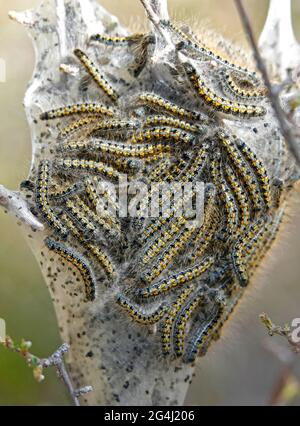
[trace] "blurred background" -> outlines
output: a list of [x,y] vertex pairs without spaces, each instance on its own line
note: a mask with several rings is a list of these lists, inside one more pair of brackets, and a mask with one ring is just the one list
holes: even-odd
[[[190,405],[214,405],[267,404],[282,373],[283,363],[266,348],[270,340],[258,319],[260,312],[267,312],[276,323],[282,324],[300,316],[300,206],[297,193],[290,211],[285,236],[278,244],[263,267],[254,286],[249,292],[221,342],[215,345],[209,355],[200,363],[186,401]],[[37,263],[27,246],[14,219],[0,211],[0,317],[7,321],[7,333],[19,341],[23,337],[33,342],[32,352],[40,357],[49,356],[60,344],[54,311]],[[0,83],[0,183],[12,189],[18,188],[19,183],[26,178],[31,156],[30,137],[22,104],[24,94],[33,70],[34,58],[31,42],[22,27],[8,19],[8,10],[20,11],[36,6],[39,0],[0,0],[0,57],[6,61],[6,83]],[[64,389],[52,370],[46,371],[46,380],[41,384],[37,384],[22,359],[0,347],[0,405],[65,405],[70,403]],[[226,37],[245,46],[246,41],[232,0],[169,0],[171,15],[177,19],[189,23],[195,28],[204,25],[215,29]],[[144,22],[143,12],[138,0],[100,0],[101,4],[120,18],[121,22],[134,28]],[[245,4],[251,14],[256,34],[260,34],[266,15],[268,0],[244,0]],[[294,27],[300,40],[300,0],[293,0]],[[291,381],[286,390],[290,396],[295,396],[290,403],[295,404],[300,402],[296,382]],[[296,376],[300,377],[300,356],[294,370]],[[277,342],[281,343],[280,338],[273,337]]]

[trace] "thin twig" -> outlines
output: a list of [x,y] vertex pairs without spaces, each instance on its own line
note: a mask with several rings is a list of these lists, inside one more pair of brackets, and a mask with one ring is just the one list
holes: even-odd
[[272,391],[268,401],[268,405],[278,405],[282,403],[286,403],[288,401],[282,401],[283,395],[288,387],[294,385],[295,391],[295,395],[291,394],[291,399],[299,393],[300,389],[300,385],[298,380],[294,374],[294,368],[299,359],[300,345],[293,340],[291,327],[287,324],[280,326],[276,325],[266,313],[262,313],[259,317],[263,325],[267,328],[269,336],[277,335],[286,339],[289,345],[283,346],[276,345],[272,341],[272,344],[268,342],[264,345],[266,349],[272,353],[278,360],[284,364],[284,365],[272,389]]
[[293,339],[291,327],[287,324],[283,326],[279,326],[274,324],[270,318],[266,313],[262,313],[259,317],[263,325],[267,328],[268,332],[269,335],[272,336],[277,335],[285,338],[289,344],[291,349],[296,353],[300,353],[300,347],[299,343],[295,342]]
[[80,406],[80,404],[76,392],[73,387],[71,380],[64,364],[64,355],[69,351],[70,347],[68,344],[64,343],[55,353],[48,358],[40,360],[40,362],[43,368],[48,368],[52,366],[56,368],[58,376],[63,382],[67,388],[70,395],[75,406]]
[[43,230],[44,228],[43,224],[39,222],[31,212],[25,200],[24,200],[19,192],[9,190],[2,185],[0,185],[0,206],[9,212],[15,215],[20,220],[33,228],[37,230]]
[[174,51],[174,45],[168,31],[162,24],[163,21],[168,21],[169,17],[167,5],[167,0],[140,0],[141,3],[145,10],[147,16],[150,21],[159,33],[160,33],[166,44],[166,48],[161,53],[162,55],[166,55],[168,51]]
[[140,0],[146,12],[149,19],[155,27],[159,27],[159,17],[154,11],[152,7],[150,6],[151,2],[148,1],[150,0]]
[[79,397],[92,391],[93,389],[90,385],[76,390],[73,386],[72,382],[64,362],[64,357],[71,347],[65,343],[48,358],[41,359],[30,353],[29,350],[32,346],[31,342],[23,340],[20,345],[16,345],[12,339],[7,336],[3,342],[3,346],[13,352],[20,354],[26,361],[29,366],[33,368],[33,374],[36,380],[40,382],[44,380],[43,369],[48,368],[53,366],[56,369],[58,376],[66,386],[69,393],[75,406],[80,406]]
[[290,151],[293,155],[297,161],[297,162],[300,167],[300,153],[298,149],[297,143],[294,137],[291,129],[286,119],[285,114],[281,107],[280,103],[278,90],[272,85],[266,66],[259,51],[258,46],[255,39],[253,29],[250,20],[241,0],[234,0],[243,25],[245,32],[247,35],[250,43],[253,50],[255,60],[258,68],[263,78],[265,84],[268,91],[268,95],[276,117],[279,123],[280,129],[282,134],[285,139]]

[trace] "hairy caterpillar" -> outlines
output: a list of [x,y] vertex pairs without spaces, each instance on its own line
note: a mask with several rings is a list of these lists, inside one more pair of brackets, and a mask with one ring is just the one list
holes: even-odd
[[50,238],[46,238],[46,244],[49,250],[53,251],[58,254],[64,259],[74,266],[80,273],[82,277],[85,287],[86,300],[92,302],[96,297],[96,280],[94,274],[90,265],[80,254],[60,243],[55,241]]

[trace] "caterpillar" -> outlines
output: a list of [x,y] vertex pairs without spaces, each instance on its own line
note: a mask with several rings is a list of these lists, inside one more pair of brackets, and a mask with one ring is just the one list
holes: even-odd
[[195,231],[195,228],[191,226],[191,227],[183,229],[178,235],[172,242],[168,248],[159,256],[157,261],[153,267],[149,270],[147,272],[143,273],[141,277],[143,281],[150,283],[161,274],[174,259],[190,240]]
[[74,170],[90,172],[98,174],[102,174],[110,178],[114,178],[118,179],[120,177],[120,173],[116,169],[105,164],[101,162],[96,162],[92,160],[84,160],[68,158],[62,158],[55,160],[54,164],[63,171]]
[[240,284],[243,287],[247,286],[249,281],[249,277],[247,271],[247,257],[255,248],[257,241],[259,233],[265,229],[266,224],[264,218],[260,218],[255,222],[240,236],[235,245],[234,249],[232,253],[232,257],[233,267]]
[[92,233],[92,234],[96,236],[98,232],[98,229],[102,229],[102,230],[110,235],[115,237],[120,236],[120,225],[113,221],[109,215],[104,212],[102,216],[96,214],[84,203],[85,202],[76,195],[72,200],[68,200],[66,203],[66,207],[69,214],[79,223],[81,228],[88,234]]
[[45,242],[48,249],[56,253],[75,267],[80,273],[84,283],[85,287],[85,291],[86,301],[94,301],[96,297],[96,280],[93,272],[91,267],[87,261],[78,253],[72,249],[70,249],[64,245],[48,237]]
[[104,120],[96,124],[90,131],[87,136],[93,135],[94,134],[98,132],[116,132],[125,131],[138,128],[140,124],[137,120],[124,120],[118,119],[120,120],[114,119],[116,120]]
[[205,253],[212,240],[215,233],[219,225],[219,224],[215,210],[216,208],[215,200],[216,196],[216,190],[214,185],[208,184],[210,185],[206,185],[205,192],[204,220],[202,225],[199,229],[195,234],[191,242],[193,248],[192,252],[188,257],[191,262],[195,262],[199,258]]
[[96,83],[113,102],[115,102],[118,98],[119,97],[115,90],[112,87],[102,75],[94,64],[89,58],[83,51],[79,49],[75,49],[74,52],[75,55],[80,61],[92,78]]
[[198,306],[206,300],[203,290],[199,290],[192,298],[181,310],[178,314],[176,322],[174,326],[174,341],[175,339],[174,347],[176,356],[179,357],[183,355],[184,351],[184,346],[186,335],[186,329],[187,325]]
[[183,271],[180,271],[173,275],[154,284],[149,287],[138,290],[138,296],[145,298],[154,297],[175,289],[179,286],[182,286],[189,282],[202,276],[214,263],[215,259],[212,257],[208,257],[201,262],[194,266]]
[[256,155],[245,142],[237,140],[236,144],[239,149],[248,163],[250,164],[259,184],[260,189],[264,199],[267,210],[270,210],[272,207],[272,200],[270,186],[270,179],[262,161],[258,159]]
[[226,179],[228,182],[236,200],[238,205],[239,211],[239,232],[243,231],[249,226],[250,220],[250,209],[248,197],[243,188],[240,184],[238,180],[230,166],[226,164],[225,169]]
[[89,129],[91,125],[96,124],[98,121],[98,117],[92,117],[88,116],[74,121],[70,124],[66,126],[61,129],[58,136],[58,140],[63,140],[65,139],[74,133],[78,131],[83,128],[85,128]]
[[177,128],[183,130],[187,132],[191,132],[196,133],[200,131],[200,127],[196,125],[190,124],[189,122],[177,119],[169,116],[161,115],[153,115],[155,116],[150,116],[144,121],[143,125],[146,126],[168,126],[173,128]]
[[181,49],[186,46],[194,49],[202,55],[204,55],[214,60],[227,68],[230,68],[251,78],[256,82],[258,81],[257,74],[253,71],[248,70],[247,68],[236,65],[223,58],[204,45],[202,41],[200,46],[197,41],[197,43],[190,37],[173,23],[169,21],[165,24],[176,33],[185,43],[181,48]]
[[264,205],[264,201],[260,189],[251,169],[234,142],[229,139],[224,133],[220,132],[218,136],[219,140],[221,144],[227,152],[231,160],[234,167],[236,173],[245,185],[252,201],[255,213],[261,213],[265,210]]
[[57,232],[65,239],[68,235],[68,231],[66,227],[62,223],[49,204],[49,193],[48,195],[50,177],[51,171],[51,164],[49,160],[44,160],[40,162],[38,169],[38,176],[37,180],[35,197],[36,205],[43,217],[51,228],[52,228]]
[[206,105],[211,107],[217,111],[220,111],[225,114],[240,115],[238,116],[258,117],[262,116],[266,114],[265,108],[260,106],[243,104],[238,102],[234,102],[228,99],[223,98],[218,96],[213,90],[206,86],[205,82],[198,76],[193,66],[189,63],[184,63],[185,68],[187,75],[197,92],[200,96],[203,101]]
[[106,140],[81,140],[83,141],[77,140],[79,141],[74,141],[68,142],[62,145],[61,149],[64,151],[79,151],[84,150],[89,152],[98,153],[109,154],[114,156],[123,157],[134,157],[138,158],[153,157],[158,154],[166,152],[170,152],[172,148],[170,144],[164,143],[151,144],[149,143],[140,145],[139,143],[135,145],[128,143],[124,144],[110,141]]
[[49,193],[49,200],[55,202],[60,202],[65,200],[71,196],[75,194],[83,191],[83,187],[82,183],[78,181],[73,184],[58,190],[54,192]]
[[209,341],[211,335],[214,331],[222,315],[224,308],[221,304],[215,304],[211,310],[208,316],[196,330],[189,343],[186,351],[182,360],[186,363],[191,363],[195,361],[197,355],[203,356],[206,352],[205,345],[207,341]]
[[152,93],[147,93],[147,92],[139,95],[137,99],[137,104],[148,105],[156,109],[162,110],[167,113],[174,115],[181,118],[184,118],[195,121],[201,121],[201,119],[205,123],[203,116],[197,112],[188,110],[181,107],[156,94]]
[[171,140],[175,142],[179,142],[185,144],[193,144],[195,140],[194,136],[191,134],[179,129],[170,128],[166,127],[155,127],[147,129],[133,135],[127,142],[133,144],[147,142],[155,140]]
[[218,188],[220,196],[223,202],[226,212],[227,223],[226,226],[226,232],[230,235],[234,236],[237,229],[239,225],[239,221],[238,208],[234,198],[224,178],[221,168],[221,164],[220,159],[216,160],[217,161],[212,161],[211,166],[212,173],[215,186]]
[[144,36],[145,38],[145,34],[139,33],[141,34],[137,33],[132,35],[126,36],[109,36],[105,34],[95,34],[90,37],[90,40],[99,42],[109,46],[116,46],[116,47],[120,46],[129,45],[129,46],[133,44],[139,43]]
[[[206,166],[207,158],[207,154],[209,150],[208,144],[204,144],[194,157],[191,160],[188,166],[184,162],[184,169],[179,171],[178,175],[178,179],[180,179],[180,182],[175,183],[172,188],[174,192],[181,188],[183,183],[195,180],[193,179],[202,172]],[[162,217],[151,222],[146,228],[143,232],[142,237],[143,242],[147,240],[155,233],[161,230],[164,225],[168,224],[170,220],[174,217],[175,211],[174,209],[167,217]],[[162,204],[166,198],[171,196],[170,191],[166,191],[163,196],[161,203]]]
[[161,336],[162,342],[162,351],[165,356],[171,353],[171,337],[173,325],[177,315],[183,305],[188,298],[195,289],[195,286],[191,284],[182,290],[173,305],[169,308],[168,313],[164,322],[161,333],[162,337]]
[[[112,109],[102,104],[90,103],[77,103],[79,104],[70,105],[51,110],[44,112],[40,115],[41,120],[49,120],[61,118],[79,114],[85,114],[106,115],[112,117],[115,115],[115,111]],[[71,130],[67,129],[68,134]]]
[[[248,80],[243,82],[241,79],[239,84],[233,77],[232,73],[221,73],[223,87],[231,93],[235,98],[236,96],[245,100],[249,100],[253,101],[258,100],[262,100],[266,93],[264,89],[256,90],[254,84],[252,84]],[[242,82],[244,84],[242,87]]]
[[67,228],[71,233],[86,249],[88,255],[93,257],[100,265],[109,277],[115,277],[116,275],[115,267],[109,257],[100,247],[88,242],[85,237],[75,225],[73,221],[64,213],[62,216],[62,220]]
[[116,299],[117,304],[122,307],[135,322],[145,325],[153,325],[161,320],[167,311],[167,304],[163,303],[155,310],[149,313],[145,312],[144,310],[133,304],[123,295],[119,294]]

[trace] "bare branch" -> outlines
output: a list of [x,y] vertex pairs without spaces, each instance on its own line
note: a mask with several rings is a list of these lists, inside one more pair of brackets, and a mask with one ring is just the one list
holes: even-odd
[[234,0],[242,22],[244,27],[245,32],[247,35],[253,51],[258,70],[260,71],[267,89],[269,98],[280,127],[282,135],[285,139],[290,151],[293,155],[297,161],[297,162],[300,167],[300,155],[297,143],[290,126],[287,121],[285,114],[281,107],[279,97],[278,91],[272,86],[266,66],[260,54],[254,35],[253,29],[251,23],[241,0]]
[[288,342],[292,350],[296,353],[300,353],[300,345],[296,343],[295,342],[292,337],[292,332],[291,327],[287,324],[283,326],[278,326],[274,324],[270,318],[266,313],[262,313],[259,317],[262,323],[267,329],[270,336],[278,335],[285,338]]
[[10,11],[8,14],[9,18],[21,24],[29,27],[33,27],[36,23],[36,21],[34,21],[30,12],[24,12],[20,13],[15,11]]
[[287,324],[283,326],[275,325],[268,315],[266,313],[262,313],[259,317],[262,323],[267,329],[270,336],[278,335],[285,338],[290,346],[280,345],[274,342],[267,341],[264,346],[268,351],[272,353],[277,359],[283,363],[283,367],[273,387],[267,403],[272,406],[286,404],[299,394],[300,390],[300,383],[294,373],[294,368],[296,365],[300,351],[300,345],[293,340],[291,327]]
[[162,57],[166,57],[170,52],[174,51],[175,48],[169,33],[168,31],[162,23],[169,21],[169,16],[167,4],[168,4],[167,0],[140,0],[142,5],[143,6],[150,21],[161,36],[165,43],[166,47],[160,51],[159,55],[157,55],[156,61]]
[[18,353],[25,359],[29,367],[33,368],[33,374],[35,379],[39,382],[43,381],[45,378],[43,374],[43,370],[52,366],[56,369],[58,376],[63,382],[65,384],[75,406],[80,406],[79,397],[92,391],[93,389],[90,385],[77,390],[74,389],[69,375],[64,363],[64,355],[69,351],[70,347],[69,345],[65,343],[49,357],[44,359],[40,359],[28,351],[32,346],[31,342],[23,340],[20,345],[15,344],[11,338],[7,336],[2,344],[6,348],[13,352]]
[[152,23],[156,26],[158,26],[160,21],[168,21],[169,19],[169,15],[168,11],[167,0],[140,0],[142,4],[145,9],[148,16]]
[[290,71],[300,67],[300,47],[295,37],[293,29],[292,21],[291,0],[270,0],[269,9],[264,28],[259,39],[259,46],[260,52],[265,60],[270,71],[274,76],[279,77],[284,80],[290,76]]
[[40,362],[43,367],[46,368],[53,366],[56,368],[58,376],[64,383],[68,390],[68,391],[72,398],[73,402],[75,406],[80,406],[80,404],[77,396],[79,391],[74,390],[72,383],[64,363],[64,355],[69,351],[70,347],[68,344],[64,343],[55,353],[48,358],[41,360]]
[[26,224],[37,230],[43,230],[44,228],[43,224],[40,223],[30,211],[27,204],[24,200],[19,192],[9,190],[2,185],[0,185],[0,204],[4,209],[13,214],[19,219]]
[[93,390],[92,386],[86,386],[77,390],[76,389],[74,393],[76,397],[79,397],[88,393],[92,392]]

